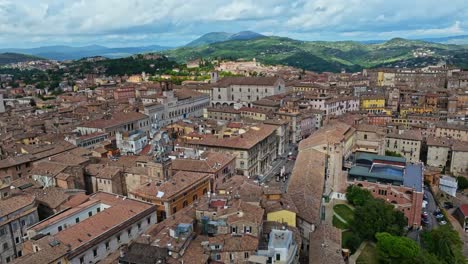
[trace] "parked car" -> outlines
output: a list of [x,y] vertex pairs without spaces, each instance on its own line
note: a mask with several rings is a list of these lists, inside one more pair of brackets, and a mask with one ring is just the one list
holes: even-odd
[[441,212],[439,208],[436,208],[434,212],[433,213],[434,216],[440,214]]
[[424,225],[428,225],[429,223],[429,219],[428,218],[425,218],[421,219],[422,224]]
[[439,222],[440,225],[444,225],[448,223],[444,220],[443,220]]
[[424,211],[421,215],[421,217],[426,218],[428,217],[428,213]]
[[443,219],[444,217],[444,215],[442,214],[438,214],[434,217],[437,219]]

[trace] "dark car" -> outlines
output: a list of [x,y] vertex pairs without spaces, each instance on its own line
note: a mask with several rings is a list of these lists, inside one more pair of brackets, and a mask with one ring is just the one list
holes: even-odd
[[444,208],[449,209],[453,208],[453,203],[449,202],[444,202]]
[[424,225],[428,225],[429,223],[429,219],[427,218],[423,218],[422,220],[421,218],[421,223]]

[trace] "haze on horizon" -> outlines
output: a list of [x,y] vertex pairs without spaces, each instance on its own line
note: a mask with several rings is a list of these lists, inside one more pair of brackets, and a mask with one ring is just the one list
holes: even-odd
[[51,45],[62,45],[79,46],[96,44],[112,47],[158,45],[173,47],[183,45],[206,33],[223,31],[233,33],[245,30],[250,30],[266,35],[274,35],[303,40],[367,40],[388,39],[396,37],[415,38],[441,37],[468,34],[468,2],[464,0],[455,0],[442,4],[436,0],[393,1],[375,0],[315,0],[311,1],[255,0],[239,0],[235,1],[215,0],[163,0],[159,1],[141,0],[122,0],[118,1],[94,0],[69,1],[61,0],[0,0],[0,48],[26,48]]

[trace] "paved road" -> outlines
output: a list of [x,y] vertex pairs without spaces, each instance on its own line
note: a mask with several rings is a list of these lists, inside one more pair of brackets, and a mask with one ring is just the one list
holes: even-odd
[[273,187],[273,186],[278,187],[283,191],[287,190],[287,186],[290,177],[284,182],[281,179],[280,182],[276,182],[276,174],[280,172],[281,169],[284,165],[285,169],[285,173],[289,173],[289,176],[290,176],[291,173],[293,169],[295,161],[293,160],[289,160],[288,161],[287,156],[291,151],[293,155],[293,156],[297,156],[297,150],[295,149],[296,145],[291,144],[283,156],[277,158],[277,160],[273,163],[274,165],[261,181],[263,183],[266,185]]
[[413,230],[409,232],[407,236],[412,239],[419,243],[420,243],[420,233],[424,230],[432,230],[432,229],[437,227],[438,225],[437,219],[435,217],[433,213],[437,209],[437,205],[434,198],[432,194],[428,189],[424,188],[424,192],[427,196],[429,198],[427,199],[428,203],[426,207],[426,208],[422,210],[428,213],[429,221],[429,225],[428,223],[425,227],[424,225],[422,230]]
[[426,208],[426,211],[429,215],[429,225],[425,228],[431,231],[434,227],[435,229],[438,225],[437,219],[435,217],[433,213],[437,209],[437,205],[434,198],[432,193],[427,189],[425,187],[424,191],[425,193],[428,197],[428,204]]

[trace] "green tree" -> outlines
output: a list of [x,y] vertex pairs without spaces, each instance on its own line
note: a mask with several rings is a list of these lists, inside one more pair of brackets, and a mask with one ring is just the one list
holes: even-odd
[[453,230],[451,226],[445,225],[427,232],[424,232],[422,235],[423,246],[430,252],[437,256],[439,260],[443,261],[443,263],[452,264],[466,263],[462,253],[462,246],[463,244],[457,232]]
[[345,247],[349,249],[352,253],[356,252],[356,251],[359,247],[362,241],[358,234],[352,233],[352,234],[349,238],[345,243]]
[[394,209],[394,206],[380,199],[371,199],[362,206],[358,206],[354,211],[354,222],[352,225],[353,229],[361,238],[371,240],[375,238],[374,235],[379,232],[387,232],[393,235],[402,235],[404,227],[407,225],[407,221],[403,213]]
[[400,157],[404,157],[402,155],[394,151],[392,151],[386,150],[385,153],[386,156]]
[[368,201],[372,199],[373,199],[372,194],[367,190],[354,185],[350,185],[347,189],[346,194],[347,199],[351,204],[355,206],[359,206],[363,205]]
[[468,188],[468,179],[464,178],[466,177],[459,176],[461,177],[457,177],[458,185],[458,189],[463,190]]
[[390,263],[388,264],[397,263],[414,263],[420,254],[420,249],[417,243],[410,239],[405,237],[395,236],[385,232],[381,233],[377,233],[375,236],[377,240],[377,254],[378,252],[379,263]]

